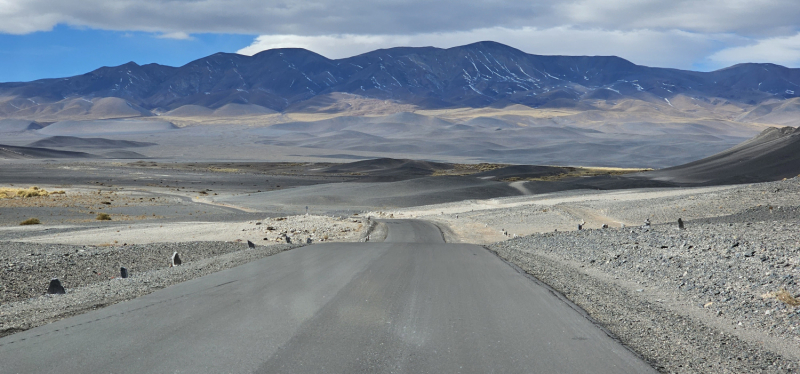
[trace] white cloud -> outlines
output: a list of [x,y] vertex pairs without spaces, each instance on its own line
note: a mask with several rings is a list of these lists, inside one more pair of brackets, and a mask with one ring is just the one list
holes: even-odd
[[192,36],[184,32],[172,32],[170,33],[163,33],[156,36],[158,38],[166,39],[187,40],[193,40]]
[[267,49],[292,47],[309,49],[330,58],[348,57],[380,48],[403,46],[430,46],[446,48],[487,40],[503,43],[532,54],[553,55],[616,55],[630,60],[635,63],[650,66],[660,66],[690,69],[695,61],[703,58],[714,51],[720,39],[732,39],[733,37],[722,35],[709,36],[673,30],[665,31],[639,30],[621,31],[559,27],[540,29],[526,27],[515,29],[496,27],[458,32],[416,34],[412,35],[354,35],[350,34],[317,36],[285,35],[261,35],[248,47],[241,49],[238,53],[251,55]]
[[723,49],[711,55],[708,59],[718,68],[728,66],[739,63],[752,62],[766,62],[795,67],[800,65],[800,33],[791,36],[771,38],[753,41],[751,44]]

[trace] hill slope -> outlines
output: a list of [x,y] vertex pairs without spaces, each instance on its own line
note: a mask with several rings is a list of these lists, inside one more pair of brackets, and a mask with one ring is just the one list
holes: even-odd
[[732,148],[709,157],[683,165],[656,171],[644,173],[649,179],[685,184],[705,184],[709,185],[771,181],[794,177],[800,174],[800,129],[790,127],[766,129],[756,137]]

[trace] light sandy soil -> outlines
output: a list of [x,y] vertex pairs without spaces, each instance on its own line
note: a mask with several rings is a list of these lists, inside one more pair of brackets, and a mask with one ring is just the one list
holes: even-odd
[[[273,214],[244,220],[234,213],[228,219],[205,221],[203,217],[217,207],[246,213],[251,217],[258,214],[244,207],[214,203],[192,191],[154,187],[121,189],[108,187],[88,188],[60,188],[54,185],[41,185],[44,190],[64,190],[66,194],[26,198],[0,199],[0,206],[3,210],[4,220],[0,226],[0,239],[13,238],[20,242],[100,246],[109,245],[192,242],[201,241],[245,242],[249,240],[260,245],[284,242],[287,235],[293,242],[320,241],[359,241],[362,225],[361,220],[325,215],[296,215],[277,217]],[[21,220],[8,218],[14,211],[24,211],[35,217],[41,217],[42,225],[22,226],[18,224]],[[97,213],[110,213],[111,221],[97,221]],[[220,192],[220,196],[235,195],[231,193]]]
[[[621,190],[615,191],[572,191],[528,196],[466,201],[462,202],[432,205],[382,212],[373,212],[369,214],[381,217],[420,218],[444,224],[457,234],[461,242],[479,244],[489,244],[514,237],[546,232],[577,230],[578,223],[585,222],[584,229],[600,228],[604,223],[610,227],[639,226],[648,218],[653,224],[671,222],[680,217],[684,219],[712,217],[734,212],[725,208],[727,195],[721,193],[731,190],[737,186],[718,186],[697,188]],[[643,208],[631,209],[631,203],[647,205]],[[697,198],[698,194],[703,196],[702,204]]]
[[[18,240],[22,242],[83,245],[92,245],[172,243],[195,241],[250,241],[263,245],[269,242],[282,242],[282,233],[286,233],[294,241],[310,238],[314,241],[357,241],[362,224],[351,220],[327,216],[290,216],[278,221],[272,217],[261,220],[241,222],[184,222],[151,224],[147,223],[137,223],[122,227],[110,227],[32,236]],[[56,225],[56,229],[65,227]],[[275,229],[267,230],[268,226]]]

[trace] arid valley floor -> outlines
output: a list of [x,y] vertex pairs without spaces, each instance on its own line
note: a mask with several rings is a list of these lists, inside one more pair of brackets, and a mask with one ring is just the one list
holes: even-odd
[[[140,160],[3,160],[0,186],[9,190],[37,187],[41,196],[0,198],[0,236],[2,240],[0,292],[0,330],[3,336],[139,296],[170,285],[294,248],[307,242],[381,241],[381,219],[416,218],[436,223],[447,241],[481,244],[569,301],[661,372],[795,372],[800,362],[800,323],[797,297],[800,241],[800,177],[765,183],[711,186],[637,188],[635,180],[628,189],[612,175],[600,176],[617,187],[609,190],[564,187],[571,171],[552,168],[509,168],[502,165],[458,165],[387,159],[344,164],[304,162],[286,163],[230,162],[210,163]],[[47,282],[57,276],[67,289],[67,295],[46,295]],[[184,265],[170,268],[169,255],[179,251]],[[560,187],[534,194],[548,178]],[[129,268],[131,278],[119,278],[120,266]],[[28,218],[38,218],[39,225],[19,225]],[[685,221],[685,229],[677,228],[678,217]],[[96,219],[105,212],[111,220]]]

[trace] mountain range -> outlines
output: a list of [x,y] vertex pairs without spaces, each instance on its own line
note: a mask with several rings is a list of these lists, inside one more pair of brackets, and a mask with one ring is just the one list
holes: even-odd
[[133,62],[113,67],[103,67],[88,73],[72,77],[0,84],[0,118],[36,118],[48,115],[95,112],[94,118],[146,116],[165,113],[188,105],[210,112],[233,104],[259,108],[261,112],[309,111],[309,104],[340,93],[410,105],[420,109],[502,107],[518,104],[534,108],[569,108],[575,110],[593,110],[600,104],[630,99],[670,106],[676,98],[687,98],[703,105],[730,104],[749,107],[740,119],[765,117],[784,106],[799,107],[800,70],[772,64],[741,64],[710,72],[701,72],[640,66],[618,57],[592,56],[546,56],[530,54],[496,42],[479,42],[447,49],[401,47],[377,50],[352,57],[333,60],[307,50],[292,48],[267,50],[251,56],[219,52],[176,68],[157,64],[139,65]]

